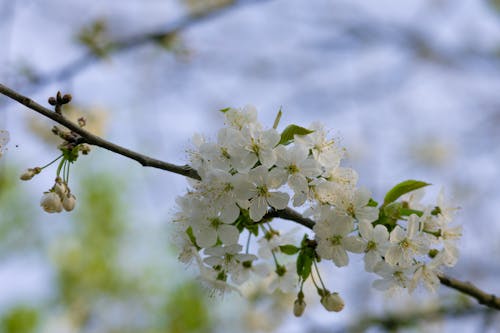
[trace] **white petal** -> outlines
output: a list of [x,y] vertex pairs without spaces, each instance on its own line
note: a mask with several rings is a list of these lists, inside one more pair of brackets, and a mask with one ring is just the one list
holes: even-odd
[[289,200],[289,196],[287,193],[281,192],[271,192],[267,200],[270,205],[275,208],[279,210],[286,208],[288,204]]
[[377,224],[373,230],[373,240],[378,244],[382,244],[388,241],[389,237],[389,234],[387,229],[384,225],[380,225],[380,223],[378,226]]
[[239,236],[239,232],[237,228],[235,226],[231,225],[220,225],[218,228],[218,235],[222,243],[228,245],[235,244],[238,242]]
[[347,266],[349,261],[349,259],[347,253],[343,247],[341,246],[333,246],[332,249],[332,259],[336,266],[340,267]]
[[346,250],[352,252],[357,253],[363,253],[366,247],[366,244],[361,238],[354,236],[350,236],[343,239],[343,244]]
[[250,202],[250,210],[249,208],[250,218],[254,221],[260,221],[265,214],[266,214],[268,206],[266,201],[265,198],[258,196],[260,197],[253,198]]

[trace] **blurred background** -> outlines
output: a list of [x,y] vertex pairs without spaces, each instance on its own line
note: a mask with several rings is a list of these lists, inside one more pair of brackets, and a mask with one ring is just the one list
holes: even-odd
[[[370,188],[378,200],[397,182],[414,178],[432,183],[425,200],[432,203],[442,185],[460,211],[456,222],[463,225],[462,253],[457,265],[446,274],[476,283],[480,288],[499,295],[500,263],[500,168],[500,0],[408,0],[404,1],[318,0],[305,1],[293,0],[124,0],[120,1],[0,0],[0,81],[47,106],[46,99],[59,91],[73,94],[70,115],[88,117],[88,129],[113,142],[172,163],[184,164],[193,133],[203,133],[213,138],[223,119],[217,109],[254,104],[263,123],[270,127],[280,107],[283,111],[280,129],[293,122],[305,126],[321,120],[348,151],[347,164],[360,174],[360,185]],[[42,193],[54,184],[55,166],[25,183],[17,179],[26,168],[45,164],[58,155],[50,122],[0,95],[0,129],[9,129],[11,140],[0,164],[0,333],[133,332],[469,332],[500,332],[500,315],[443,286],[435,296],[421,290],[411,297],[404,293],[388,296],[370,288],[375,276],[364,272],[362,257],[352,256],[349,268],[324,267],[327,284],[342,295],[347,305],[340,314],[323,311],[312,292],[303,318],[292,317],[293,299],[277,293],[270,297],[255,289],[248,300],[235,295],[211,298],[200,286],[195,273],[177,261],[177,253],[169,233],[176,197],[186,191],[187,181],[178,175],[141,167],[135,162],[96,148],[72,168],[70,185],[78,203],[74,213],[45,214],[38,205]]]

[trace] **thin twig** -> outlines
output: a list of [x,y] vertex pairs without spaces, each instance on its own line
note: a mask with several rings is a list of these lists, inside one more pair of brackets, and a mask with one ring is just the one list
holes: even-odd
[[[147,156],[120,146],[105,140],[85,130],[76,124],[68,120],[64,116],[42,106],[31,99],[9,88],[0,83],[0,93],[24,105],[30,109],[66,127],[80,136],[79,142],[97,146],[139,162],[142,166],[160,169],[188,177],[194,179],[200,180],[201,179],[197,171],[187,165],[176,165],[152,158]],[[495,295],[486,293],[470,283],[461,281],[442,274],[438,276],[442,284],[451,288],[457,290],[474,298],[481,304],[494,309],[500,310],[500,299]],[[290,208],[286,208],[282,210],[277,210],[271,209],[264,217],[264,219],[277,217],[295,222],[308,228],[312,229],[315,223],[313,220],[304,217],[298,212]]]
[[103,148],[134,160],[138,162],[143,166],[157,168],[185,176],[195,179],[200,179],[198,173],[193,169],[187,165],[179,166],[146,156],[115,144],[105,140],[91,133],[64,117],[64,116],[42,106],[31,99],[18,93],[0,83],[0,93],[22,104],[36,112],[64,126],[81,136],[80,143],[85,143]]
[[470,296],[474,298],[481,304],[495,309],[500,310],[500,298],[493,294],[489,294],[476,287],[473,283],[461,281],[443,274],[439,274],[438,277],[441,283],[444,285],[459,291]]

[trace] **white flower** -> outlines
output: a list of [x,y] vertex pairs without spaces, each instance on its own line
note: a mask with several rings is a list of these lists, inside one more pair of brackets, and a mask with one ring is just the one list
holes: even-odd
[[193,209],[193,213],[190,220],[190,225],[192,226],[194,235],[197,243],[200,247],[205,248],[215,245],[218,239],[224,244],[229,245],[238,243],[239,232],[236,226],[232,225],[237,216],[235,217],[229,214],[225,214],[207,203],[194,200],[195,207]]
[[233,245],[222,246],[218,246],[210,248],[205,249],[204,253],[209,256],[202,261],[208,265],[214,267],[218,267],[218,270],[222,270],[229,274],[235,273],[238,274],[238,271],[242,269],[242,263],[246,262],[250,262],[258,258],[254,255],[250,254],[246,254],[240,253],[243,247],[239,244],[231,244]]
[[58,213],[62,211],[63,209],[63,205],[61,199],[57,193],[49,191],[50,192],[45,192],[42,197],[40,203],[41,206],[44,210],[45,211],[49,213]]
[[309,127],[315,132],[303,136],[295,135],[294,140],[296,144],[302,145],[312,152],[314,159],[327,169],[337,168],[344,154],[343,150],[337,146],[334,140],[325,138],[327,134],[324,130],[322,125],[316,123]]
[[394,266],[390,265],[383,261],[380,261],[374,268],[374,272],[382,277],[382,279],[376,280],[372,283],[374,288],[382,291],[386,291],[399,288],[407,288],[410,282],[409,275],[414,271],[414,267],[409,267],[405,268],[398,266]]
[[431,292],[435,292],[440,283],[438,276],[438,268],[443,264],[444,254],[440,253],[428,263],[420,263],[418,266],[408,287],[408,290],[410,293],[414,291],[417,286],[420,281],[426,289]]
[[265,234],[262,238],[258,240],[259,247],[258,254],[260,258],[266,259],[270,259],[274,253],[281,252],[280,246],[290,244],[294,244],[297,240],[295,236],[299,228],[294,228],[282,234],[277,230],[272,229]]
[[375,227],[370,223],[363,222],[358,224],[359,231],[363,239],[366,243],[364,260],[365,266],[365,271],[372,272],[376,264],[381,261],[387,250],[389,243],[389,233],[386,227],[382,225],[376,225]]
[[276,163],[276,167],[271,170],[271,174],[278,179],[279,179],[281,184],[288,182],[288,184],[295,194],[294,199],[294,206],[299,206],[303,204],[307,196],[306,195],[309,191],[308,178],[313,178],[319,176],[322,172],[319,163],[312,158],[308,158],[309,152],[305,147],[298,145],[293,146],[289,149],[286,149],[285,146],[280,145],[275,149],[277,158]]
[[296,262],[290,262],[285,265],[279,265],[277,269],[270,274],[272,278],[268,288],[271,293],[278,289],[286,293],[294,292],[297,287],[298,279],[296,271]]
[[359,188],[352,191],[347,190],[339,192],[335,198],[333,203],[337,210],[342,212],[356,219],[360,222],[366,222],[370,223],[378,219],[379,213],[379,209],[376,207],[367,206],[368,203],[371,197],[371,193],[367,189],[363,188]]
[[256,108],[252,105],[246,105],[244,108],[240,109],[231,108],[225,112],[226,123],[230,126],[236,129],[241,130],[245,127],[253,127],[260,128],[260,124],[258,122],[257,116],[257,112]]
[[[234,150],[230,153],[235,155],[235,161],[245,161],[245,163],[241,163],[241,165],[236,165],[236,170],[243,172],[252,167],[258,161],[264,166],[268,168],[272,167],[276,161],[276,155],[274,149],[279,143],[281,136],[275,129],[270,129],[262,131],[246,128],[241,131],[243,140],[241,143],[235,142],[236,145],[241,145],[243,149]],[[249,155],[254,158],[253,160],[246,155]],[[249,166],[247,161],[253,162]]]
[[[253,221],[260,221],[267,211],[268,205],[278,210],[286,208],[289,200],[289,194],[282,192],[272,192],[269,190],[279,186],[279,181],[270,177],[269,173],[266,167],[261,165],[253,169],[249,172],[250,180],[254,185],[250,193],[251,196],[249,209],[250,217]],[[239,194],[242,198],[245,194]],[[240,189],[236,190],[240,192]]]
[[316,249],[318,254],[321,258],[334,260],[332,261],[339,267],[348,265],[349,259],[346,250],[357,253],[363,252],[365,248],[363,241],[359,237],[353,236],[346,236],[353,231],[353,221],[351,217],[343,215],[338,215],[334,212],[330,212],[314,225],[313,229],[318,244]]
[[410,266],[415,255],[425,255],[429,248],[428,240],[422,236],[420,229],[420,224],[419,217],[413,213],[409,218],[406,232],[398,225],[394,228],[390,234],[390,246],[385,256],[385,260],[391,265]]
[[444,220],[444,224],[448,223],[452,221],[455,213],[458,209],[458,207],[452,206],[449,202],[445,197],[444,188],[441,188],[437,201],[437,205],[436,209],[438,210],[438,216],[442,219]]

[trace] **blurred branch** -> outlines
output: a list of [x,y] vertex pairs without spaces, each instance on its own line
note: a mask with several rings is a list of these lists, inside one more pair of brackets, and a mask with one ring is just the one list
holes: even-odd
[[[413,328],[420,323],[442,320],[444,317],[453,318],[471,316],[488,312],[488,310],[480,307],[476,307],[465,304],[461,305],[449,306],[442,306],[438,308],[429,307],[431,308],[420,309],[404,312],[392,312],[380,315],[361,315],[359,320],[356,324],[344,327],[334,332],[344,332],[359,333],[366,332],[369,328],[378,327],[389,332],[397,332],[401,329],[408,328]],[[330,332],[332,330],[324,330]],[[318,330],[317,333],[323,330]]]
[[[0,83],[0,93],[24,105],[30,109],[66,127],[80,136],[77,140],[77,143],[85,143],[103,148],[136,161],[146,167],[151,167],[167,171],[188,177],[197,180],[201,179],[198,173],[188,165],[176,165],[152,158],[120,146],[105,140],[87,131],[78,125],[68,120],[64,116],[42,106],[31,99],[13,90]],[[493,294],[489,294],[479,289],[471,283],[458,280],[442,274],[438,276],[442,284],[451,288],[457,290],[474,298],[481,304],[494,309],[500,310],[500,299]],[[315,221],[304,217],[299,213],[290,208],[286,208],[282,210],[276,210],[272,209],[264,216],[264,220],[270,218],[277,217],[295,222],[312,230]]]
[[474,298],[481,304],[495,309],[500,310],[500,298],[493,294],[489,294],[481,290],[471,283],[469,282],[465,282],[440,274],[439,276],[440,282],[444,285],[457,290]]
[[[202,23],[216,17],[226,14],[243,6],[268,1],[270,0],[236,0],[229,2],[223,6],[218,6],[202,12],[198,12],[179,19],[159,29],[114,41],[107,42],[105,46],[106,51],[106,55],[117,54],[123,52],[151,43],[159,42],[173,36],[182,30]],[[35,90],[35,86],[40,86],[69,79],[73,77],[95,62],[105,58],[94,51],[90,50],[88,52],[54,72],[42,74],[31,73],[30,81],[33,85],[31,91]]]

